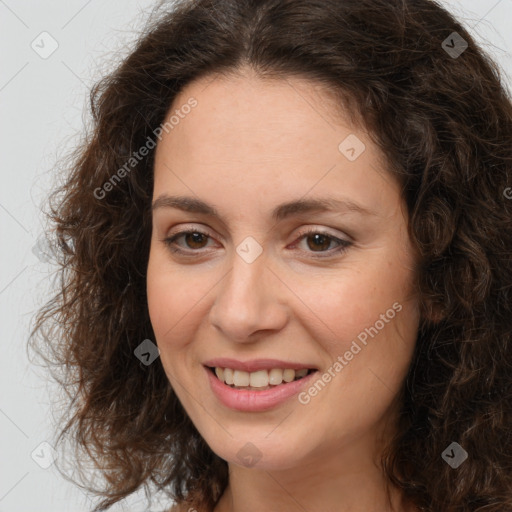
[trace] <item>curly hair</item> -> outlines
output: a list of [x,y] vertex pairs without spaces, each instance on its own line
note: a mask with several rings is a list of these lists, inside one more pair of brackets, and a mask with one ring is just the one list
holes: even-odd
[[[74,152],[65,182],[49,196],[51,232],[58,242],[58,292],[38,311],[29,341],[70,397],[66,423],[60,430],[58,442],[71,438],[79,468],[86,456],[102,476],[101,485],[87,487],[104,498],[94,511],[105,510],[137,490],[154,484],[174,500],[211,510],[228,486],[228,463],[213,453],[194,426],[171,387],[160,362],[145,366],[133,354],[143,339],[155,339],[147,308],[146,273],[150,245],[154,152],[125,166],[163,123],[176,96],[188,84],[201,77],[234,73],[247,64],[263,78],[301,77],[327,86],[369,133],[384,155],[390,172],[398,178],[409,215],[409,236],[419,254],[414,277],[422,314],[412,362],[400,392],[401,408],[399,427],[381,462],[387,476],[415,506],[426,512],[512,511],[512,201],[506,192],[512,185],[512,101],[497,65],[452,15],[433,0],[182,0],[165,8],[146,26],[129,55],[91,90],[92,130]],[[443,461],[440,454],[456,439],[470,456],[456,471]],[[106,184],[124,165],[125,173],[105,194]]]

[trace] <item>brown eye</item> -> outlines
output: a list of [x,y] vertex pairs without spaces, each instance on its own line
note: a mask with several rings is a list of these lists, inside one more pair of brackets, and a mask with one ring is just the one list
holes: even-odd
[[305,236],[306,240],[313,240],[313,243],[307,243],[308,247],[315,251],[319,249],[320,251],[328,249],[331,243],[332,239],[333,238],[319,233],[314,234]]
[[[301,234],[298,240],[301,241],[305,239],[307,248],[304,252],[312,254],[314,258],[332,257],[336,254],[342,253],[353,243],[346,240],[343,240],[333,236],[328,233],[316,230],[310,230]],[[194,256],[194,253],[201,253],[203,248],[207,247],[206,243],[211,238],[208,234],[198,230],[189,230],[177,233],[163,240],[163,241],[173,253],[177,253],[186,256]],[[185,245],[175,243],[183,237]],[[338,244],[333,249],[329,249],[332,243]]]
[[207,236],[202,233],[198,232],[188,232],[183,235],[188,248],[198,249],[203,248],[203,243],[207,240]]
[[[305,252],[312,253],[318,253],[318,255],[313,254],[313,257],[317,258],[330,257],[343,252],[354,243],[352,242],[335,237],[326,232],[320,231],[317,229],[311,229],[300,234],[299,241],[306,240],[307,251],[306,249]],[[333,242],[337,244],[337,247],[329,250],[329,247]]]
[[[164,242],[169,248],[172,252],[179,252],[186,253],[188,249],[195,252],[205,247],[205,242],[210,238],[208,234],[202,232],[197,230],[189,230],[180,232],[168,238],[164,239]],[[185,242],[185,247],[179,245],[176,248],[176,240],[181,239],[179,238],[183,238]]]

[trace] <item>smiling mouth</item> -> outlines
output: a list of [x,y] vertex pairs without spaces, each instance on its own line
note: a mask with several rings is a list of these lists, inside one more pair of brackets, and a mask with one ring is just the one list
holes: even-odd
[[299,380],[318,370],[315,369],[298,369],[300,370],[274,368],[270,370],[261,370],[254,372],[247,372],[228,368],[212,367],[207,366],[208,370],[216,376],[225,385],[234,389],[261,391],[274,388],[283,385]]

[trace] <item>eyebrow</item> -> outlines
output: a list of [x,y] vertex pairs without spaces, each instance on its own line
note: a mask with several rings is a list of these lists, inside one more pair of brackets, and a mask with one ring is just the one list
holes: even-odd
[[[337,213],[352,212],[367,216],[380,216],[377,212],[347,199],[338,199],[331,197],[307,199],[299,199],[284,203],[275,207],[271,214],[271,218],[277,222],[294,215],[306,213],[321,212],[333,212]],[[215,207],[203,201],[196,198],[184,196],[171,196],[164,194],[158,197],[152,204],[151,210],[154,211],[161,208],[175,208],[183,211],[213,216],[221,219],[221,217]]]

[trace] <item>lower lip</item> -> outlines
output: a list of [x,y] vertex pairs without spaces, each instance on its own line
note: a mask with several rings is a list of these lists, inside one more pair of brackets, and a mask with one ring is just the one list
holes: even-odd
[[311,380],[317,374],[317,370],[298,380],[276,386],[270,389],[259,391],[243,390],[232,388],[217,378],[209,368],[205,367],[209,380],[212,391],[223,404],[228,407],[235,410],[247,412],[255,412],[268,410],[284,402],[291,397],[299,393]]

